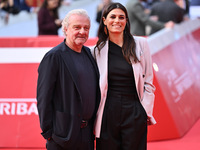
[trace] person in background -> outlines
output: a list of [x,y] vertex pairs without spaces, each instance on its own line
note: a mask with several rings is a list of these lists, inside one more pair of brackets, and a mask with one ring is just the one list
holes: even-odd
[[14,4],[14,0],[0,0],[0,9],[8,13],[8,14],[12,14],[15,15],[19,14],[20,10],[20,9],[17,8]]
[[159,0],[145,0],[147,1],[143,1],[142,4],[145,8],[150,9],[151,9],[151,6],[155,3],[161,1]]
[[88,40],[90,25],[90,19],[86,11],[82,9],[76,9],[69,12],[65,17],[62,23],[62,28],[63,32],[66,37],[63,42],[56,46],[46,53],[41,62],[38,69],[37,96],[37,105],[42,132],[42,136],[47,140],[47,150],[94,150],[94,142],[93,125],[100,100],[99,77],[99,72],[95,61],[91,53],[89,48],[83,45]]
[[1,23],[2,21],[5,25],[8,24],[9,18],[9,13],[7,11],[3,10],[4,4],[0,2],[0,17]]
[[44,0],[44,1],[38,13],[38,35],[58,35],[58,30],[61,26],[62,19],[61,21],[59,18],[58,9],[59,9],[61,1],[59,0]]
[[147,34],[146,29],[147,25],[152,29],[159,30],[165,28],[172,28],[174,26],[174,22],[172,21],[170,21],[166,23],[158,21],[156,20],[159,19],[155,16],[153,17],[149,17],[149,10],[148,13],[145,13],[145,9],[141,2],[145,1],[146,3],[146,0],[129,0],[126,5],[126,6],[129,16],[131,28],[131,33],[132,35],[141,36],[146,36]]
[[100,74],[100,78],[101,100],[97,114],[97,118],[95,124],[96,146],[96,150],[146,150],[147,144],[147,125],[155,124],[156,122],[153,116],[154,96],[155,87],[153,84],[153,74],[151,56],[146,38],[140,37],[132,36],[130,32],[130,23],[126,8],[121,3],[112,3],[104,9],[98,31],[98,40],[96,46],[92,49],[92,53],[97,63]]
[[67,6],[71,5],[72,1],[73,0],[61,0],[61,4]]
[[31,10],[32,8],[28,6],[25,0],[14,0],[14,4],[20,11],[24,11],[24,10],[28,12],[33,12]]
[[102,0],[102,1],[97,7],[96,20],[96,22],[100,23],[101,18],[103,9],[109,4],[113,1],[111,0]]
[[[158,17],[158,21],[166,23],[169,21],[172,21],[177,24],[182,22],[183,21],[184,21],[185,10],[182,8],[180,7],[183,5],[181,2],[179,7],[179,1],[182,1],[183,3],[183,0],[161,0],[161,1],[156,3],[151,7],[151,11],[150,16],[156,16]],[[158,31],[159,29],[152,28],[151,34],[152,34]]]
[[183,9],[184,13],[184,16],[183,21],[186,21],[190,19],[189,14],[189,0],[177,0],[173,1],[182,9]]

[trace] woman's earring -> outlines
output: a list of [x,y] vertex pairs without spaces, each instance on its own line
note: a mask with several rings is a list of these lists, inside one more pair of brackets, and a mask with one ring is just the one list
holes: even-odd
[[107,28],[108,27],[104,26],[104,32],[107,36]]

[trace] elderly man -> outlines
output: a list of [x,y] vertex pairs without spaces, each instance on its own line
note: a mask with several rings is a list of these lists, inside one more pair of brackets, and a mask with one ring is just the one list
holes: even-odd
[[53,48],[48,52],[46,54],[39,65],[38,72],[39,73],[37,87],[37,103],[40,121],[40,125],[42,130],[42,135],[47,141],[47,145],[46,143],[47,150],[93,150],[94,144],[93,125],[100,99],[99,78],[99,74],[97,66],[90,52],[89,48],[83,45],[88,40],[90,25],[90,19],[86,11],[81,9],[77,9],[69,12],[64,19],[62,23],[62,29],[66,37],[62,43]]

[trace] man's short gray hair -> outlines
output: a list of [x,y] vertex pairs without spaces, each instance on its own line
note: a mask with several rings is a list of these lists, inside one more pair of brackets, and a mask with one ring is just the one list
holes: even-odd
[[70,11],[69,11],[65,17],[62,22],[62,30],[64,35],[66,36],[65,29],[65,27],[69,27],[68,26],[70,22],[69,23],[69,18],[73,15],[81,15],[86,16],[89,20],[90,22],[90,18],[86,10],[82,9],[74,9]]

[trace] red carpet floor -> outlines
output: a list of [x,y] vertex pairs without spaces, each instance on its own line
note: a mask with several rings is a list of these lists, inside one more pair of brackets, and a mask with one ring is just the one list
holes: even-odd
[[[194,125],[182,138],[178,139],[162,141],[150,142],[148,142],[148,149],[146,150],[200,150],[200,118]],[[46,150],[44,149],[28,149],[24,148],[18,149],[4,148],[0,148],[0,150]]]
[[200,150],[200,118],[194,125],[183,137],[179,139],[163,141],[153,142],[148,142],[148,150]]

